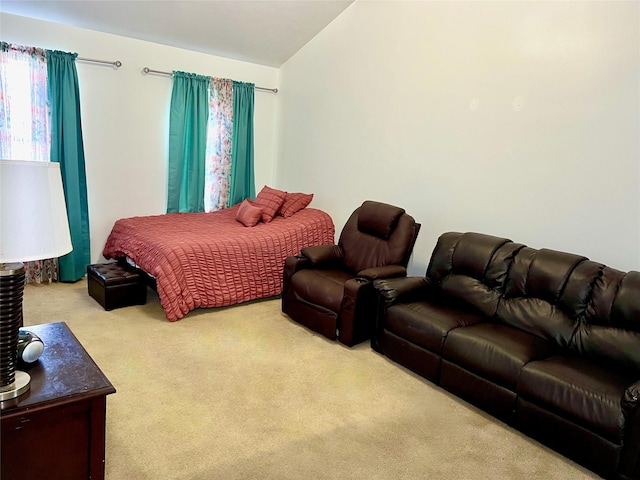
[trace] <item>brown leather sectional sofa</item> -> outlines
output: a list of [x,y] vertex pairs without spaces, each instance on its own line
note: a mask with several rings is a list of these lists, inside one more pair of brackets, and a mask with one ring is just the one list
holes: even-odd
[[376,280],[374,284],[380,299],[372,345],[375,350],[502,420],[606,478],[640,479],[640,272],[621,272],[577,255],[546,249],[537,250],[502,238],[476,233],[449,232],[439,237],[425,276]]

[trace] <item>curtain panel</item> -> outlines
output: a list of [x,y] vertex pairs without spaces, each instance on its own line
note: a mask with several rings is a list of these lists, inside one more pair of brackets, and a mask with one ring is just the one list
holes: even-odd
[[228,206],[237,204],[246,198],[255,198],[254,164],[254,130],[253,126],[254,108],[254,97],[255,89],[254,84],[241,82],[233,81],[234,104],[233,109],[233,138],[231,168],[231,181]]
[[61,281],[74,282],[84,277],[87,266],[90,262],[90,241],[85,162],[81,123],[78,79],[75,61],[78,54],[47,50],[48,85],[51,113],[51,161],[60,163],[73,251],[59,259]]
[[204,202],[206,140],[209,102],[208,93],[210,77],[176,71],[173,74],[173,85],[170,109],[167,213],[184,212],[204,212]]

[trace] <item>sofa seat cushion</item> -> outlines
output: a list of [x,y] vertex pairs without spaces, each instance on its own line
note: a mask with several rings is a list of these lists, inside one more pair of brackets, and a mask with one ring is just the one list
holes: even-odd
[[418,301],[410,303],[393,305],[388,309],[385,321],[385,328],[400,337],[428,350],[440,355],[447,335],[451,330],[461,326],[474,324],[480,322],[483,318],[479,315],[463,311],[440,303],[423,301]]
[[446,340],[443,351],[443,358],[489,381],[515,392],[519,376],[524,365],[533,360],[550,357],[554,354],[554,345],[541,338],[511,327],[497,324],[482,323],[467,327],[456,329],[450,332]]
[[529,363],[524,367],[518,383],[517,392],[519,396],[528,401],[568,419],[594,432],[611,441],[619,444],[623,440],[624,419],[621,406],[621,400],[626,388],[634,382],[631,376],[581,357],[565,356],[554,356],[547,359]]
[[334,269],[302,269],[295,273],[291,279],[291,286],[297,295],[308,302],[318,305],[323,305],[335,312],[340,312],[341,305],[344,295],[344,286],[345,282],[353,277],[353,275],[345,271]]

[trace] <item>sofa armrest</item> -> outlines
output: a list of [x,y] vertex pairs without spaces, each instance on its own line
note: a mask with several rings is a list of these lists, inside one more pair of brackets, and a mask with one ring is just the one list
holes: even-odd
[[426,295],[430,282],[426,277],[404,277],[384,279],[380,279],[373,281],[374,287],[385,303],[387,307],[393,304],[403,301],[411,301]]
[[343,254],[342,250],[338,245],[330,244],[324,244],[326,245],[321,245],[306,247],[301,250],[301,255],[309,260],[314,266],[320,266],[323,264],[335,264],[343,261]]
[[625,429],[623,447],[620,458],[619,467],[620,479],[629,479],[640,478],[640,379],[626,389],[621,400],[623,415],[624,415]]
[[630,418],[640,405],[640,380],[639,380],[628,387],[625,392],[621,401],[623,413],[626,418]]
[[375,307],[375,322],[371,339],[371,345],[372,349],[380,353],[384,354],[384,350],[382,341],[387,308],[397,303],[415,300],[426,297],[431,282],[427,278],[414,276],[408,277],[401,277],[382,279],[377,279],[373,281],[373,289],[376,294]]
[[388,265],[380,267],[370,268],[358,272],[357,276],[372,281],[377,279],[390,278],[402,277],[406,277],[407,273],[406,268],[400,265],[393,264],[395,265]]

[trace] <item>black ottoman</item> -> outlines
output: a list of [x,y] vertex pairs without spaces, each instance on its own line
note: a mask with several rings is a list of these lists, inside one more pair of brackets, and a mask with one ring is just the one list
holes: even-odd
[[143,277],[141,271],[125,263],[113,262],[115,263],[95,264],[87,266],[88,287],[88,294],[96,300],[107,310],[134,305],[142,305],[146,303],[147,287]]

